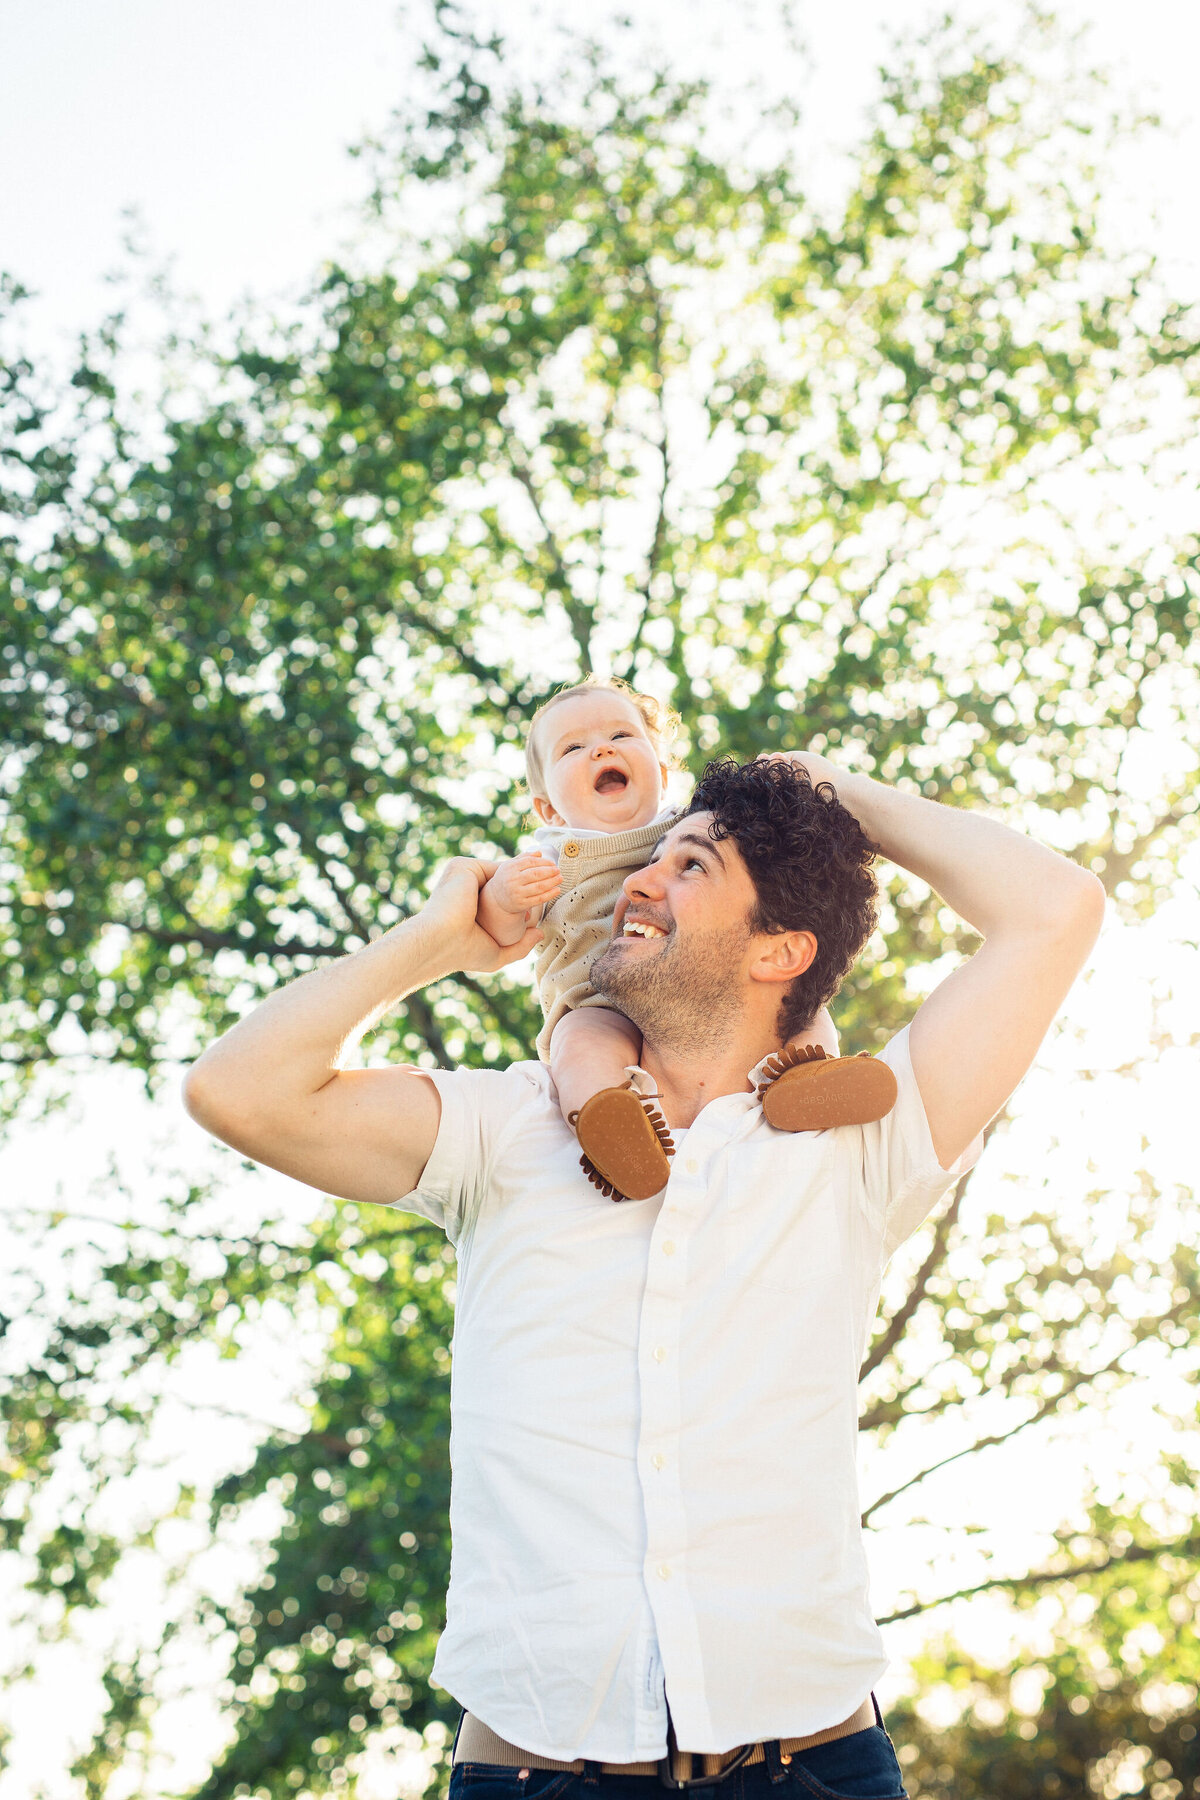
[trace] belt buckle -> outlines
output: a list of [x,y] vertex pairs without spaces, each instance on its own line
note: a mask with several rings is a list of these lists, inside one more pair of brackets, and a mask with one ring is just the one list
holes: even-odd
[[[735,1772],[742,1767],[753,1753],[755,1744],[744,1744],[720,1773],[682,1779],[675,1774],[675,1760],[679,1752],[672,1719],[668,1708],[667,1753],[658,1763],[658,1777],[661,1786],[673,1793],[686,1793],[705,1788],[718,1788]],[[685,1753],[692,1757],[697,1753]]]

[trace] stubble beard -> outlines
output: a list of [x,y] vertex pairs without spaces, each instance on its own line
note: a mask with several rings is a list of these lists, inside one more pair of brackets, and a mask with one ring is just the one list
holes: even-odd
[[614,943],[591,964],[592,987],[638,1028],[647,1047],[667,1051],[719,1049],[735,1035],[739,1012],[734,974],[749,935],[745,926],[725,926],[705,932],[691,932],[684,946],[674,935],[662,951],[654,955],[624,952]]

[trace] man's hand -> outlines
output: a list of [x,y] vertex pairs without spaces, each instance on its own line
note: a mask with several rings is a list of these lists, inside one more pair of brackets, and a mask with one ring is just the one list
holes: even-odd
[[557,897],[562,891],[562,876],[552,860],[536,850],[493,866],[494,871],[479,891],[477,913],[478,924],[501,946],[515,946],[527,941],[529,925],[537,923],[528,916],[539,914],[543,906]]
[[761,753],[756,760],[771,762],[789,762],[804,770],[815,788],[819,783],[827,783],[832,786],[839,800],[853,810],[843,798],[842,790],[865,778],[855,775],[831,762],[829,758],[818,752],[805,750],[773,753]]
[[[525,956],[543,936],[538,925],[525,925],[525,906],[508,927],[512,934],[507,941],[494,935],[491,925],[502,926],[503,904],[491,912],[486,899],[505,870],[515,867],[474,858],[455,857],[446,864],[432,890],[429,900],[418,917],[429,929],[440,951],[451,958],[443,972],[493,972]],[[556,879],[558,874],[552,863],[547,865]],[[516,859],[523,864],[531,858]]]
[[948,1168],[1003,1105],[1026,1072],[1092,946],[1103,919],[1105,896],[1097,877],[1054,852],[979,813],[937,803],[838,768],[817,752],[797,752],[775,757],[804,767],[814,784],[826,780],[882,856],[926,882],[985,940],[978,951],[938,985],[916,1013],[909,1036],[912,1061],[939,1161]]
[[400,1067],[355,1069],[342,1066],[361,1037],[408,994],[458,971],[493,972],[527,954],[541,936],[536,926],[522,931],[516,942],[502,946],[477,922],[478,899],[498,865],[461,856],[447,863],[422,910],[364,947],[303,976],[270,995],[202,1055],[185,1078],[185,1098],[190,1113],[207,1130],[247,1156],[330,1193],[356,1200],[390,1202],[410,1191],[420,1179],[436,1138],[441,1109],[436,1087],[419,1072]]

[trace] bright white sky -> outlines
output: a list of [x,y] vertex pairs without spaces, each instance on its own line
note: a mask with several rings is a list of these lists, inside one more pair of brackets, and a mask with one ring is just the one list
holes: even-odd
[[[345,147],[382,123],[410,78],[412,40],[398,31],[391,0],[30,0],[0,0],[0,266],[38,292],[32,339],[45,354],[100,316],[113,298],[104,276],[121,262],[122,214],[136,208],[155,259],[172,261],[176,282],[216,318],[243,296],[288,296],[302,288],[323,259],[355,237],[352,209],[367,180]],[[783,53],[775,10],[764,5],[628,0],[640,37],[659,41],[673,66],[735,82],[761,68],[779,89],[794,83],[805,105],[805,128],[817,191],[837,184],[838,148],[852,142],[887,46],[884,30],[917,25],[935,10],[920,0],[857,0],[853,7],[799,0],[795,19],[811,54],[807,65]],[[1200,294],[1200,115],[1193,88],[1200,57],[1200,11],[1177,0],[1070,0],[1064,16],[1093,24],[1096,56],[1114,66],[1114,97],[1135,93],[1160,107],[1174,134],[1122,159],[1112,195],[1119,230],[1157,246],[1181,291]],[[209,1162],[209,1147],[172,1098],[151,1112],[121,1080],[101,1079],[81,1087],[77,1120],[22,1133],[0,1157],[0,1189],[28,1203],[94,1210],[91,1189],[115,1151],[137,1185],[146,1139],[155,1137],[181,1169]],[[63,1651],[36,1695],[24,1699],[0,1800],[76,1794],[48,1746],[60,1744],[65,1686],[81,1748],[98,1693],[79,1659]],[[190,1395],[280,1418],[290,1376],[285,1345],[275,1369],[263,1365],[252,1400],[227,1365],[192,1372]],[[208,1438],[181,1408],[159,1447],[167,1458],[188,1457],[197,1478],[214,1455],[229,1465],[253,1440],[226,1421]],[[1135,954],[1128,940],[1109,949],[1105,980],[1126,974],[1126,989],[1105,987],[1099,1014],[1126,1020],[1137,998],[1127,973],[1162,954],[1148,938]],[[528,56],[574,7],[506,0],[502,23]],[[170,1785],[199,1776],[214,1721],[202,1705],[174,1716],[189,1750]],[[1185,1113],[1154,1089],[1166,1178],[1177,1182],[1191,1149],[1169,1127]],[[256,1212],[273,1198],[293,1214],[311,1209],[311,1191],[268,1177],[246,1199]],[[875,1576],[881,1609],[903,1576],[884,1559]],[[999,1504],[1024,1520],[1018,1501],[1030,1483],[998,1484]],[[1018,0],[996,0],[984,10],[971,2],[958,12],[1020,16]],[[125,1593],[130,1608],[153,1603],[149,1571]],[[951,1518],[956,1504],[952,1479],[940,1501]],[[1094,988],[1079,1017],[1095,1024]],[[1085,1156],[1073,1180],[1086,1193]],[[170,1479],[188,1469],[172,1460]]]
[[[344,149],[384,121],[410,79],[412,37],[397,28],[395,0],[173,0],[4,0],[0,13],[0,265],[39,293],[41,324],[71,330],[93,322],[111,297],[102,279],[119,261],[124,211],[135,208],[156,254],[173,260],[179,282],[215,314],[248,291],[260,297],[296,289],[352,229],[345,211],[364,191],[365,171]],[[905,29],[946,8],[917,0],[862,0],[840,7],[799,0],[793,10],[811,62],[782,53],[776,8],[762,0],[744,0],[735,8],[709,0],[631,0],[639,39],[660,43],[672,67],[711,74],[730,86],[759,73],[771,89],[800,92],[817,185],[827,178],[831,151],[852,141],[892,29]],[[1091,23],[1097,58],[1116,70],[1114,94],[1143,94],[1184,135],[1126,159],[1120,185],[1142,233],[1151,208],[1162,212],[1159,246],[1172,259],[1200,273],[1200,125],[1193,73],[1200,64],[1200,12],[1178,0],[1066,0],[1062,16]],[[526,0],[492,1],[507,33],[528,52],[556,22],[578,14],[565,0],[537,6]],[[963,16],[1021,14],[1020,0],[951,7]],[[606,12],[587,13],[601,31]]]

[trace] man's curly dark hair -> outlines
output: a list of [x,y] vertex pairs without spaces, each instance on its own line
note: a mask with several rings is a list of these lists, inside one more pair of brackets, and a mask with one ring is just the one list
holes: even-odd
[[752,932],[812,931],[818,944],[814,961],[784,992],[778,1026],[781,1043],[810,1025],[818,1010],[832,998],[877,924],[877,886],[872,867],[877,850],[827,781],[814,786],[804,768],[792,762],[754,761],[743,765],[729,757],[708,762],[686,811],[713,813],[709,834],[716,842],[728,837],[736,844],[755,886],[756,904],[748,923]]

